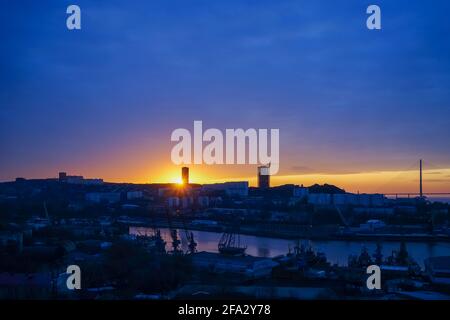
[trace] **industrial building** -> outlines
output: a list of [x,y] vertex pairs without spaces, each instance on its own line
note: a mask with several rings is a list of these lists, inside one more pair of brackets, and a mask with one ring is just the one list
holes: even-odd
[[127,199],[130,200],[142,199],[143,197],[144,196],[142,191],[128,191],[127,194]]
[[203,192],[220,191],[224,191],[227,195],[232,196],[239,196],[244,197],[248,196],[248,190],[249,186],[247,181],[242,181],[240,182],[230,182],[211,184],[204,184],[202,187],[201,191]]
[[262,189],[266,189],[270,188],[270,165],[265,165],[267,166],[259,166],[258,169],[258,188]]
[[322,206],[329,206],[333,205],[340,206],[350,206],[373,207],[382,207],[386,205],[387,200],[385,196],[381,194],[353,194],[349,193],[333,194],[318,193],[316,194],[308,194],[308,203],[315,205]]
[[179,207],[180,205],[180,199],[177,197],[168,197],[167,199],[167,203],[168,207],[173,208]]
[[197,199],[197,204],[201,207],[209,207],[209,197],[207,196],[199,196]]
[[228,273],[238,275],[247,278],[262,278],[270,276],[273,268],[279,265],[279,264],[271,259],[248,256],[230,256],[217,253],[207,252],[199,252],[192,255],[192,262],[193,266],[199,269],[211,272],[212,273]]
[[362,231],[372,231],[385,228],[386,226],[386,225],[383,221],[375,219],[370,219],[372,220],[369,220],[365,223],[364,224],[360,224],[359,230]]
[[103,179],[97,179],[99,178],[91,179],[86,179],[82,176],[69,175],[68,176],[66,172],[59,172],[58,179],[61,182],[70,184],[91,185],[102,185],[103,183]]
[[316,193],[314,194],[309,194],[308,197],[308,203],[311,204],[318,206],[328,206],[332,204],[331,197],[332,199],[332,195],[323,193],[323,194]]
[[16,252],[21,252],[23,248],[23,233],[18,231],[0,231],[0,249],[7,248],[11,249],[12,247]]
[[182,208],[186,209],[187,208],[191,207],[194,203],[194,198],[191,196],[183,196],[181,199],[181,204]]
[[84,198],[88,201],[96,203],[103,203],[101,202],[110,203],[116,203],[120,201],[121,199],[121,194],[117,192],[94,192],[90,193],[87,193]]
[[302,199],[308,196],[309,194],[309,189],[303,186],[303,185],[301,186],[294,186],[293,193],[293,197]]
[[450,256],[438,256],[436,257],[431,257],[426,259],[424,263],[425,263],[425,270],[427,275],[430,279],[433,284],[446,286],[446,287],[450,288]]

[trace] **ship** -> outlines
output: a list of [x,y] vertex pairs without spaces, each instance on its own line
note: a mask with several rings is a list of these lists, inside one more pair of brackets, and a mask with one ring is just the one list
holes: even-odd
[[244,255],[247,248],[246,246],[242,246],[240,242],[240,235],[232,232],[225,232],[222,236],[219,242],[218,246],[218,250],[221,254],[228,255],[234,255],[232,256],[240,255]]
[[363,247],[360,256],[354,255],[349,256],[348,263],[349,268],[366,268],[373,264],[378,265],[383,269],[390,270],[394,270],[395,268],[399,270],[403,269],[407,271],[408,274],[413,276],[420,274],[421,269],[417,263],[409,254],[407,250],[405,242],[401,242],[399,250],[392,251],[391,255],[384,259],[382,253],[382,247],[381,243],[377,243],[377,246],[374,254],[371,256],[368,251],[366,247]]

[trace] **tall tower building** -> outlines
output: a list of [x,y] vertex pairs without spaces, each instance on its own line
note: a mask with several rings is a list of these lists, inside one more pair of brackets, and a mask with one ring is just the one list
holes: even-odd
[[262,189],[266,189],[270,188],[270,165],[265,165],[267,166],[259,166],[258,169],[258,188]]
[[59,172],[59,181],[64,182],[67,180],[67,173],[65,172]]
[[185,185],[189,184],[189,168],[187,167],[182,167],[182,183]]

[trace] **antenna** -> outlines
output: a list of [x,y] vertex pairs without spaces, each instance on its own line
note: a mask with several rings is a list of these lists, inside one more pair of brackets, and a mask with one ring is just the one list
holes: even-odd
[[423,185],[422,174],[423,176],[422,171],[422,162],[423,162],[421,158],[420,161],[420,198],[424,197],[423,196]]

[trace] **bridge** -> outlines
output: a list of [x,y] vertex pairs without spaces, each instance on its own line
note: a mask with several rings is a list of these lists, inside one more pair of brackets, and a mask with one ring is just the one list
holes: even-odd
[[387,193],[382,193],[386,196],[397,196],[395,197],[402,196],[407,196],[408,198],[412,196],[417,196],[421,197],[428,196],[450,196],[450,192],[428,192],[424,193],[423,190],[423,161],[421,158],[420,163],[420,169],[419,167],[420,172],[419,173],[420,177],[419,192],[416,193],[412,192],[407,192]]
[[409,192],[411,193],[383,193],[384,195],[389,196],[421,196],[419,197],[427,196],[443,195],[442,196],[450,195],[450,192],[445,193],[447,192],[438,193],[434,192],[428,193],[413,193]]

